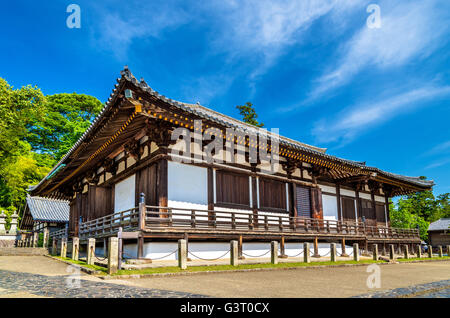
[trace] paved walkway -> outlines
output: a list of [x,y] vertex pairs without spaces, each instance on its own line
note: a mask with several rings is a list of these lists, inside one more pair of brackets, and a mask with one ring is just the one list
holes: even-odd
[[161,289],[148,288],[110,283],[106,283],[98,278],[82,273],[75,273],[74,268],[63,263],[43,256],[29,256],[23,257],[7,256],[5,257],[0,257],[0,297],[45,297],[68,298],[143,298],[202,297],[206,296],[186,292],[172,291],[167,288]]
[[368,266],[361,266],[325,268],[306,268],[271,271],[243,272],[203,274],[182,276],[169,276],[140,279],[104,281],[92,276],[81,273],[80,288],[69,288],[71,272],[67,268],[73,268],[61,262],[44,257],[10,257],[0,257],[0,297],[196,297],[201,295],[226,298],[239,297],[350,297],[382,292],[387,292],[384,296],[379,294],[375,297],[399,297],[399,291],[389,294],[394,289],[414,287],[409,291],[426,291],[426,288],[415,285],[435,283],[429,286],[430,294],[422,293],[417,297],[448,297],[448,292],[445,288],[446,284],[450,286],[450,261],[381,265],[381,289],[368,289],[366,282],[370,273],[366,273]]

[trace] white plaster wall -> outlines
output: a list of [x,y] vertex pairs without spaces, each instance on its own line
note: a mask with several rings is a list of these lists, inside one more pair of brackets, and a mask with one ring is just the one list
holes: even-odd
[[334,196],[326,195],[322,195],[323,211],[323,215],[325,220],[338,220],[337,202],[337,198]]
[[[207,259],[213,259],[221,257],[223,259],[229,259],[230,255],[229,252],[230,246],[230,242],[188,242],[188,248],[189,252],[188,257],[195,261],[200,258]],[[177,260],[178,256],[177,250],[178,246],[178,242],[149,242],[144,244],[143,257],[155,260]],[[246,243],[244,240],[243,247],[243,254],[246,259],[257,258],[270,258],[270,242],[252,242]],[[291,257],[298,257],[303,259],[303,242],[294,243],[289,242],[285,244],[285,254]],[[133,244],[124,244],[123,249],[125,258],[137,258],[137,243]],[[319,243],[319,255],[329,257],[330,249],[330,244],[326,243]],[[346,251],[348,255],[354,249],[350,246],[346,246]],[[311,242],[309,245],[311,256],[315,250]],[[336,244],[337,252],[341,254],[341,244]],[[103,255],[102,250],[96,251],[97,255]]]
[[345,189],[341,189],[340,192],[341,195],[343,195],[351,197],[356,197],[356,195],[355,191]]
[[207,168],[188,165],[169,161],[168,164],[168,200],[170,201],[187,202],[195,204],[207,205]]
[[323,193],[324,192],[336,194],[336,188],[331,186],[321,185],[319,183],[319,186]]
[[133,175],[122,181],[115,184],[114,195],[114,212],[118,212],[130,209],[136,207],[135,196],[135,175]]
[[359,193],[359,197],[363,199],[370,200],[371,202],[371,195],[366,193]]

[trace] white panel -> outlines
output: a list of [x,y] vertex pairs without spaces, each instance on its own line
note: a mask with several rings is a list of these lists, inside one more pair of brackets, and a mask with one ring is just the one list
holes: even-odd
[[252,190],[252,178],[253,177],[249,176],[249,193],[250,203],[250,207],[253,207]]
[[[199,258],[210,259],[220,258],[220,260],[228,260],[230,256],[229,251],[231,245],[227,242],[189,242],[189,253],[188,257],[195,261]],[[144,244],[143,258],[157,258],[163,261],[177,261],[177,242],[150,242]],[[243,255],[248,259],[256,258],[263,259],[270,259],[270,242],[244,242],[243,247]],[[292,258],[298,257],[303,260],[303,244],[299,243],[285,243],[285,254]],[[137,258],[137,244],[124,244],[124,256],[127,258]],[[326,243],[318,243],[318,252],[323,257],[329,257],[330,249],[330,244]],[[96,254],[103,255],[103,248],[96,249]],[[341,244],[336,244],[337,251],[341,254]],[[309,245],[311,256],[314,252],[313,244]],[[352,246],[346,246],[347,253],[352,252]],[[169,263],[163,263],[167,265],[172,265]]]
[[375,201],[383,203],[385,203],[385,198],[384,197],[378,196],[375,195]]
[[352,197],[356,197],[355,191],[345,189],[341,189],[340,192],[341,195]]
[[371,195],[366,193],[359,193],[359,197],[363,199],[370,200],[371,202]]
[[333,196],[327,195],[322,195],[323,211],[323,215],[325,220],[338,220],[337,202],[337,198]]
[[168,200],[183,202],[188,202],[198,204],[207,204],[207,168],[198,167],[169,161],[168,164]]
[[135,196],[135,175],[133,175],[122,181],[115,184],[114,195],[114,212],[118,212],[130,209],[136,207]]
[[321,185],[319,183],[319,186],[323,193],[324,192],[336,194],[336,188],[331,186]]

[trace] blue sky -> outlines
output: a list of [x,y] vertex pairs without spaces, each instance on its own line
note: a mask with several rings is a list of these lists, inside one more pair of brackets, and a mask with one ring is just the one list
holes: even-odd
[[[255,105],[261,121],[269,128],[279,128],[281,134],[309,144],[328,148],[328,153],[352,160],[367,161],[368,165],[404,175],[424,175],[436,181],[435,193],[450,192],[450,2],[446,0],[434,1],[327,1],[323,0],[249,1],[216,0],[202,1],[75,1],[18,1],[4,3],[0,12],[0,27],[2,34],[0,57],[0,76],[16,87],[28,84],[38,85],[45,94],[74,92],[94,95],[103,102],[107,99],[123,66],[128,65],[136,77],[143,77],[152,88],[171,98],[187,102],[197,102],[234,117],[240,117],[234,106],[250,101]],[[68,29],[66,8],[73,2],[81,7],[81,29]],[[381,28],[370,28],[366,25],[368,4],[377,4],[381,10]]]

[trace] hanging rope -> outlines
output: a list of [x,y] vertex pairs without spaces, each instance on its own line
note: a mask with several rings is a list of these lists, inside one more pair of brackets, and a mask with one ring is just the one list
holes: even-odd
[[248,257],[255,258],[261,257],[266,255],[272,251],[270,250],[261,255],[256,256],[247,254],[243,252],[241,253],[244,255]]
[[172,252],[168,254],[158,258],[151,258],[151,260],[160,260],[164,258],[168,257],[174,254],[179,250],[177,249]]
[[285,254],[287,255],[285,256],[292,257],[296,257],[300,256],[303,252],[303,250],[301,251],[300,252],[300,253],[292,256],[290,255]]
[[217,258],[211,259],[207,259],[199,257],[191,252],[189,252],[187,253],[193,256],[198,259],[206,261],[213,261],[218,260],[222,258],[230,252],[231,251],[227,251],[226,253]]

